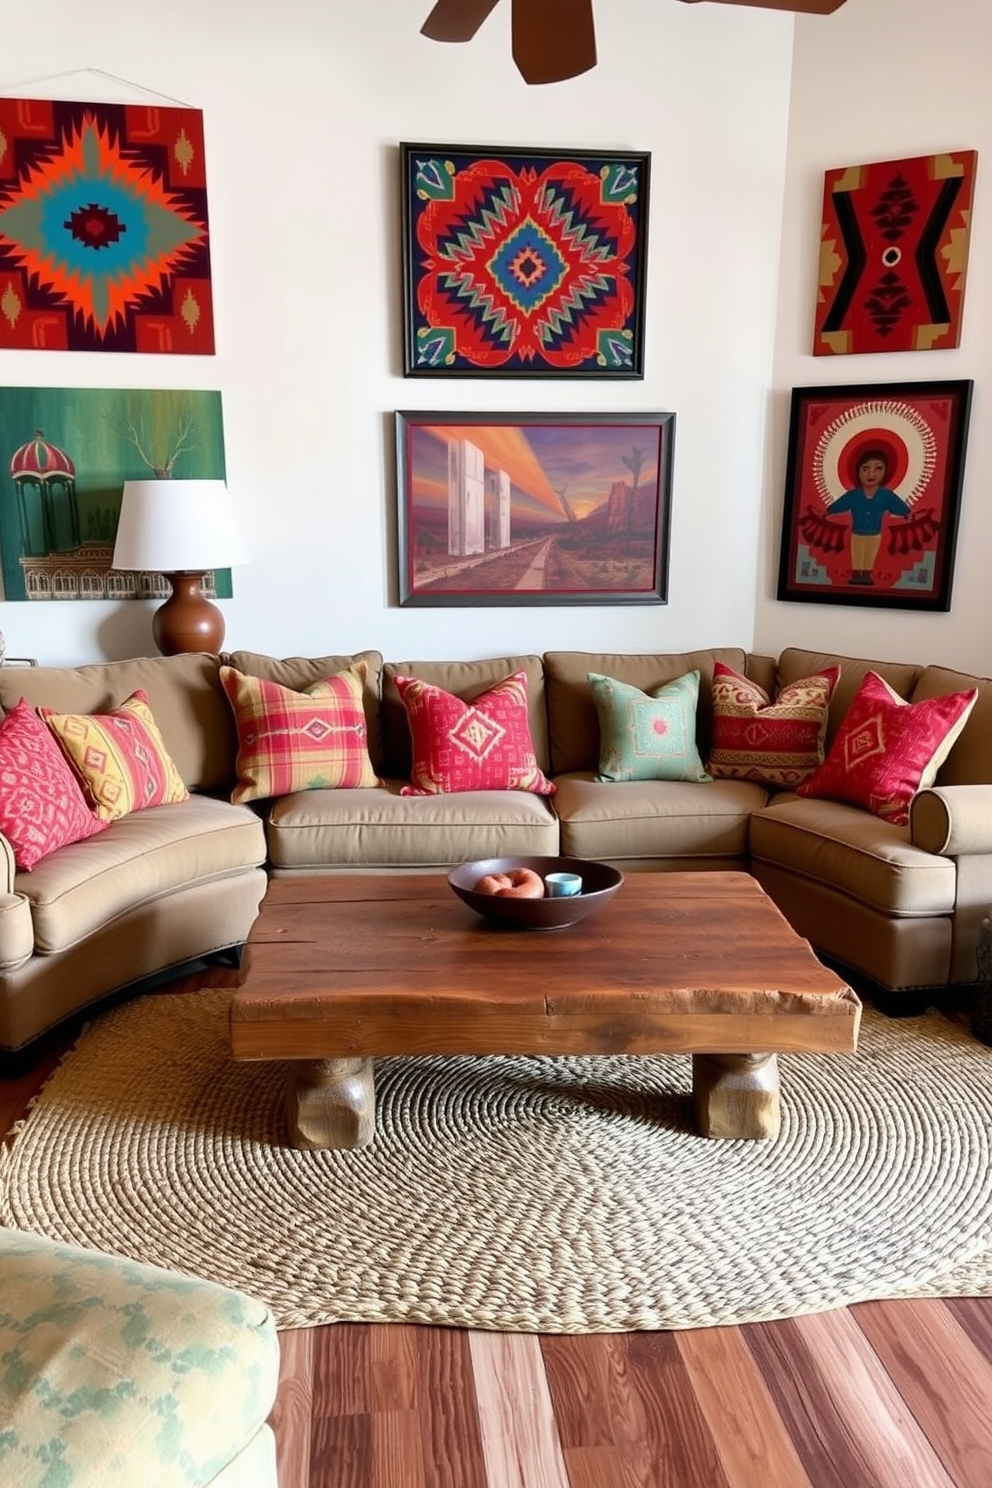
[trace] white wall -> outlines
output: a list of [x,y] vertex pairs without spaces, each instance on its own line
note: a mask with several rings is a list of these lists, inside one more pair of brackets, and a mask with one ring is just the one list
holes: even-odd
[[[992,360],[992,253],[992,98],[987,70],[992,53],[992,4],[981,0],[850,0],[833,17],[797,19],[796,24],[777,327],[755,632],[756,648],[774,653],[790,643],[885,659],[939,662],[988,675],[992,672],[992,433],[988,421]],[[775,601],[791,387],[973,378],[975,386],[965,470],[951,609],[947,614]],[[931,352],[813,357],[811,351],[823,177],[828,168],[971,148],[979,152],[961,345],[957,348]]]
[[[0,385],[221,388],[223,394],[229,483],[243,507],[254,561],[235,573],[235,598],[224,603],[228,644],[288,655],[376,647],[392,658],[468,657],[559,647],[650,651],[752,641],[758,560],[768,541],[757,520],[765,490],[768,390],[771,384],[793,27],[788,14],[663,0],[599,0],[596,18],[601,63],[585,77],[545,88],[524,86],[509,59],[509,5],[504,0],[469,47],[440,46],[417,34],[431,0],[370,0],[347,6],[326,0],[171,0],[49,0],[45,7],[9,7],[4,22],[0,92],[140,101],[148,89],[204,110],[217,349],[215,358],[9,352],[0,354]],[[402,379],[397,145],[398,141],[647,149],[653,153],[645,378],[641,383]],[[396,606],[392,413],[397,410],[677,411],[670,596],[668,605],[401,610]],[[0,622],[10,653],[64,663],[153,651],[149,605],[0,603]],[[788,251],[802,260],[817,209],[812,179],[791,209]],[[861,126],[852,117],[840,156],[862,150]],[[899,0],[850,0],[851,17],[873,6],[894,10]],[[923,0],[901,0],[919,11],[919,67],[925,66]],[[876,103],[880,128],[893,97],[888,84]],[[978,283],[970,311],[972,339],[979,322]],[[933,132],[920,128],[918,144],[930,148]],[[126,83],[80,72],[96,68]],[[791,166],[800,183],[810,163]]]

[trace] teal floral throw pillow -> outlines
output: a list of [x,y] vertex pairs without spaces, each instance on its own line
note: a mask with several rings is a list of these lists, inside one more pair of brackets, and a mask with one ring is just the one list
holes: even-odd
[[701,672],[695,670],[658,687],[648,694],[635,687],[595,672],[587,675],[598,713],[600,729],[599,781],[611,782],[658,780],[704,782],[712,779],[705,771],[696,744],[696,716]]

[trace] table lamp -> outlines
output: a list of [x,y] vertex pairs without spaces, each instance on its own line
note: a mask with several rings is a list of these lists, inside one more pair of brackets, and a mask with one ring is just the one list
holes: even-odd
[[158,649],[167,656],[192,651],[220,651],[226,631],[222,611],[203,594],[200,585],[205,572],[248,562],[235,507],[224,480],[204,479],[127,480],[124,484],[112,565],[115,569],[163,574],[171,587],[171,595],[155,613],[151,628]]

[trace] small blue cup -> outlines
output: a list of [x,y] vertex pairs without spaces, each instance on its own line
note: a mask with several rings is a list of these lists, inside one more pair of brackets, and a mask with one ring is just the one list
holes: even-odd
[[546,896],[551,897],[568,897],[581,894],[582,888],[582,879],[580,875],[568,872],[557,872],[546,875],[545,880]]

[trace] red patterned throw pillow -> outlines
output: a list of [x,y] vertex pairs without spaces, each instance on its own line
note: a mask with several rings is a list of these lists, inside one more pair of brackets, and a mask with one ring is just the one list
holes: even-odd
[[240,803],[313,789],[366,788],[381,784],[369,759],[363,692],[367,665],[361,661],[300,691],[222,665],[219,676],[235,715],[239,744],[236,766],[238,780],[230,800]]
[[977,689],[949,694],[911,704],[899,697],[881,677],[869,670],[854,697],[823,765],[796,792],[801,796],[826,798],[857,805],[898,826],[908,822],[910,803],[917,792],[929,787],[964,727],[978,694]]
[[519,670],[468,703],[438,687],[412,677],[397,676],[394,680],[410,724],[413,749],[412,783],[401,788],[404,795],[429,795],[477,790],[519,790],[545,795],[554,794],[556,786],[544,776],[537,762],[529,726],[526,672]]
[[23,698],[0,722],[0,830],[11,844],[17,868],[29,871],[42,859],[60,847],[90,837],[107,827],[87,806],[82,789],[51,732]]
[[746,780],[793,789],[808,778],[823,761],[829,704],[841,673],[837,665],[782,687],[773,703],[763,688],[716,660],[712,688],[712,750],[706,767],[713,777]]

